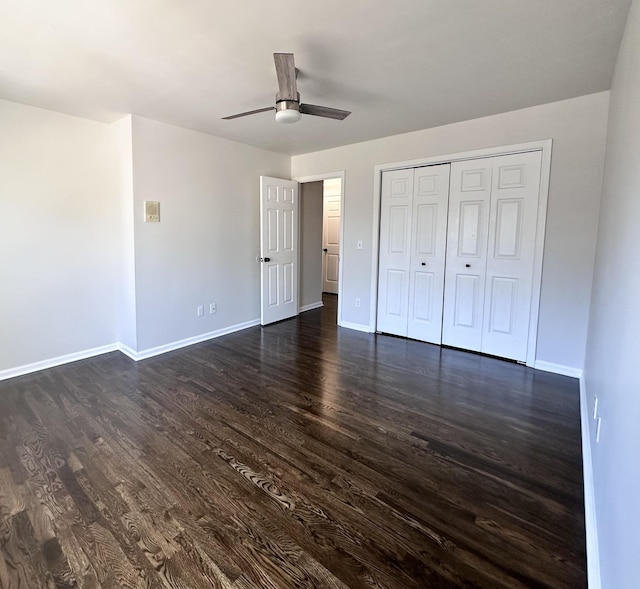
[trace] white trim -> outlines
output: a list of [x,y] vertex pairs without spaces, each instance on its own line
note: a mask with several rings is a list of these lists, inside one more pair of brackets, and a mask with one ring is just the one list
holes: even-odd
[[574,367],[553,363],[541,360],[536,360],[533,366],[535,369],[575,378],[581,378],[582,374],[582,369]]
[[538,322],[544,241],[546,226],[546,214],[549,191],[552,139],[524,143],[494,147],[426,158],[376,165],[374,167],[373,215],[371,275],[369,332],[375,332],[377,328],[377,298],[379,251],[379,238],[381,187],[381,176],[384,171],[418,167],[474,159],[535,151],[542,151],[542,163],[535,251],[534,258],[534,271],[532,289],[531,310],[529,324],[529,335],[526,366],[535,367],[535,357],[537,344]]
[[530,313],[526,365],[533,367],[536,361],[537,341],[540,300],[542,280],[542,272],[544,245],[546,228],[547,208],[549,191],[552,147],[552,140],[542,141],[541,168],[536,236],[536,245],[534,255],[534,265],[533,270]]
[[584,484],[585,519],[586,538],[588,589],[601,589],[601,580],[595,496],[593,466],[591,449],[590,418],[588,407],[587,394],[584,376],[580,375],[580,406],[582,441],[583,478]]
[[407,160],[375,165],[374,168],[380,171],[403,169],[404,168],[412,168],[451,162],[513,154],[532,151],[537,151],[549,145],[552,139],[543,140],[485,148],[474,150],[444,154],[411,160]]
[[0,381],[20,376],[42,370],[58,366],[115,351],[119,350],[119,344],[115,343],[64,355],[29,364],[7,369],[0,371]]
[[340,325],[342,316],[342,302],[343,298],[342,294],[343,278],[344,241],[344,229],[345,207],[346,190],[345,183],[345,170],[335,172],[318,174],[293,178],[300,184],[304,183],[320,181],[337,178],[341,178],[341,202],[340,225],[339,263],[338,292],[337,325]]
[[369,325],[342,321],[338,325],[341,327],[349,329],[367,333],[371,333]]
[[299,313],[305,312],[311,310],[319,308],[324,306],[323,302],[321,301],[317,301],[319,302],[312,303],[299,307]]
[[130,349],[126,352],[122,351],[137,361],[145,359],[172,351],[222,336],[249,328],[260,324],[260,318],[230,326],[217,330],[159,346],[136,352]]
[[128,346],[124,345],[126,344],[119,343],[118,346],[118,350],[136,362],[136,358],[137,352]]
[[302,183],[306,183],[338,178],[344,178],[345,172],[343,169],[342,171],[338,171],[329,173],[324,173],[293,178],[293,180]]
[[[232,333],[260,325],[260,318],[220,329],[163,345],[137,352],[131,348],[119,342],[74,353],[34,363],[0,371],[0,381],[65,364],[115,351],[120,351],[134,361],[138,361]],[[309,308],[316,308],[322,306],[322,302],[320,302]]]

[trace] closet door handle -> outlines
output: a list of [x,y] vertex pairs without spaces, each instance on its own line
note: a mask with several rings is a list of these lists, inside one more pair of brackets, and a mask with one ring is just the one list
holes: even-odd
[[467,268],[469,268],[472,266],[469,264],[465,264],[466,269]]
[[421,264],[422,266],[426,266],[426,262],[422,262]]

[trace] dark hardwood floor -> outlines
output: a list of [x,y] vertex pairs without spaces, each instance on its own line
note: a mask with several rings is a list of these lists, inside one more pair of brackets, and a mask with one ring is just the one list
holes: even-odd
[[336,328],[336,298],[328,294],[325,308],[266,328],[257,327],[137,363],[117,352],[0,383],[0,584],[1,588],[79,587],[262,588],[454,588],[586,588],[578,386],[575,380],[484,357],[406,340]]

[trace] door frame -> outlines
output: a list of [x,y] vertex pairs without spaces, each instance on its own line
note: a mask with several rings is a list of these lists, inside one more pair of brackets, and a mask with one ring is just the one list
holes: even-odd
[[536,356],[539,311],[542,277],[542,270],[550,177],[552,146],[552,139],[542,140],[441,155],[411,160],[375,165],[374,170],[372,247],[372,254],[369,331],[373,333],[377,332],[377,319],[379,252],[381,185],[382,173],[388,171],[505,155],[535,151],[541,151],[541,169],[533,275],[526,366],[534,367]]
[[[342,294],[343,282],[343,265],[344,243],[344,229],[345,197],[346,193],[345,182],[345,170],[335,172],[318,174],[293,178],[293,180],[301,184],[338,178],[341,178],[341,205],[340,224],[339,233],[340,231],[338,282],[338,298],[337,321],[337,325],[342,326],[342,304],[343,298]],[[297,240],[300,248],[300,239]],[[300,230],[300,222],[297,229]]]

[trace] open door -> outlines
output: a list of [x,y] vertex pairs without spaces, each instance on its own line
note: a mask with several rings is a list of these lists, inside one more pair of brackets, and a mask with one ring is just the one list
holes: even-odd
[[340,179],[335,179],[338,181],[337,186],[335,181],[327,188],[328,181],[324,182],[323,209],[323,230],[322,239],[323,253],[322,276],[322,291],[328,293],[338,294],[339,270],[340,228],[341,204],[341,186]]
[[295,316],[298,312],[298,218],[299,206],[297,182],[282,179],[260,176],[261,267],[261,324],[265,325]]

